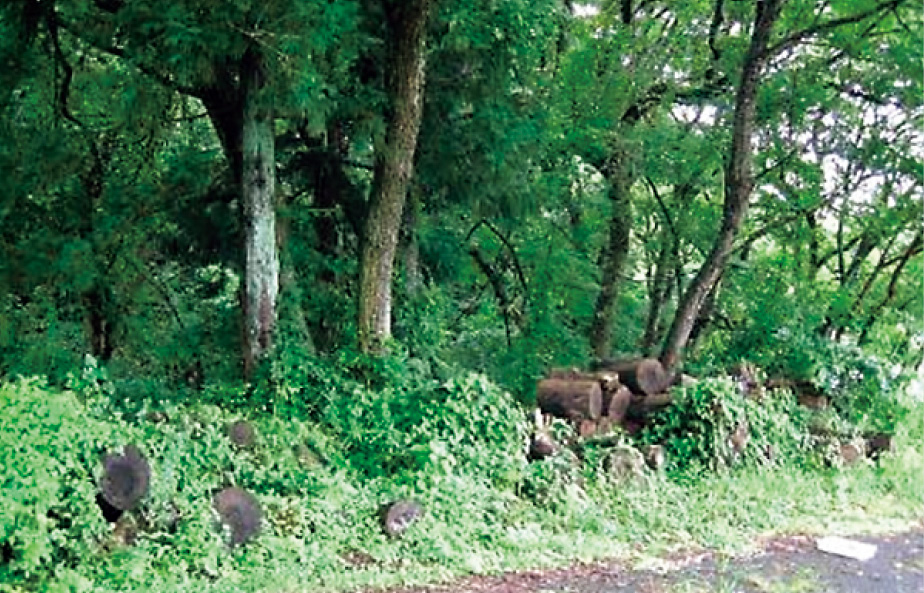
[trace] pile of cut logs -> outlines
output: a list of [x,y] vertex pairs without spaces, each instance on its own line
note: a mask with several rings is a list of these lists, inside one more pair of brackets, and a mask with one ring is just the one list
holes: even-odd
[[542,414],[568,420],[574,424],[577,431],[582,437],[607,432],[614,426],[620,426],[631,432],[648,414],[668,406],[672,401],[668,389],[674,382],[673,376],[667,372],[658,360],[649,358],[621,360],[604,360],[599,362],[592,371],[581,371],[577,369],[552,369],[548,377],[537,383],[536,394],[537,405]]

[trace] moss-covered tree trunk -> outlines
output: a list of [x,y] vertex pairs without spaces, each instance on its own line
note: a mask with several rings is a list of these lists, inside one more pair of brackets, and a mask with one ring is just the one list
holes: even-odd
[[242,189],[243,224],[245,243],[245,280],[243,284],[244,351],[243,355],[245,376],[250,376],[257,363],[272,345],[272,336],[276,318],[279,268],[276,238],[274,134],[271,99],[266,91],[266,78],[260,58],[255,52],[248,52],[242,61],[243,124],[242,139],[243,164]]
[[360,287],[358,307],[358,329],[359,347],[364,352],[373,351],[391,335],[392,277],[399,232],[406,195],[413,170],[414,157],[421,117],[425,71],[425,50],[426,26],[431,0],[396,0],[384,2],[389,35],[388,84],[390,107],[385,145],[376,151],[374,173],[369,212],[365,223],[360,266]]
[[754,183],[752,167],[752,138],[755,126],[756,98],[760,77],[769,57],[768,47],[773,27],[779,16],[782,0],[765,0],[756,4],[756,14],[750,44],[744,60],[741,79],[736,98],[731,147],[725,173],[725,195],[722,225],[709,254],[694,279],[681,298],[661,354],[661,362],[668,370],[676,366],[687,343],[705,299],[720,276],[730,255],[734,241],[745,219]]
[[630,190],[632,183],[627,164],[619,157],[614,157],[602,170],[609,184],[608,193],[612,209],[607,242],[601,251],[599,264],[601,276],[599,293],[595,305],[590,331],[590,344],[593,354],[600,359],[608,357],[612,354],[612,330],[615,307],[619,295],[620,279],[629,250],[632,217],[631,212]]

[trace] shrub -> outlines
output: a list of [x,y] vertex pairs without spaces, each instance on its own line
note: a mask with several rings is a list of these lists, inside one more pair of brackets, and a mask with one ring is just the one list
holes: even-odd
[[[33,379],[0,385],[0,415],[5,420],[0,436],[0,481],[4,486],[0,491],[0,544],[0,580],[18,580],[72,562],[92,553],[99,538],[106,532],[107,526],[95,501],[100,455],[129,439],[130,431],[118,422],[104,423],[87,414],[84,402],[73,392],[49,389],[43,381]],[[114,502],[131,504],[140,490],[133,487],[129,496],[113,496]],[[103,488],[115,495],[121,480],[105,481],[114,488]],[[112,468],[121,475],[122,462],[110,459]]]
[[469,472],[496,482],[512,485],[518,481],[523,465],[527,426],[525,414],[511,395],[499,388],[482,375],[460,372],[441,381],[432,376],[428,369],[419,367],[420,362],[393,358],[376,362],[377,367],[359,376],[374,376],[366,385],[354,380],[345,381],[342,390],[332,393],[321,418],[343,445],[353,467],[368,477],[401,475],[408,479],[439,477],[454,472]]
[[808,447],[806,424],[808,415],[798,408],[793,394],[785,390],[774,391],[757,398],[747,398],[741,395],[738,385],[729,378],[704,379],[693,386],[674,390],[675,404],[653,417],[641,436],[644,443],[662,443],[667,447],[669,461],[674,469],[685,469],[692,466],[717,467],[736,461],[766,464],[776,464],[800,460]]

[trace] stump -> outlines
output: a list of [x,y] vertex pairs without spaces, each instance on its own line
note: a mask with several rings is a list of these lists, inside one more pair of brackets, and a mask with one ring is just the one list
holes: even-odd
[[661,445],[647,445],[642,451],[645,461],[649,468],[655,471],[659,471],[666,466],[666,455],[664,447]]
[[254,495],[247,491],[237,487],[228,487],[217,493],[213,499],[213,506],[219,517],[221,524],[228,528],[230,532],[230,547],[236,547],[245,543],[258,535],[262,528],[262,508]]
[[527,458],[530,462],[544,459],[553,455],[558,451],[559,447],[555,442],[550,435],[543,433],[535,433],[531,439],[528,447]]
[[884,433],[873,433],[865,435],[866,450],[867,456],[872,459],[877,460],[884,453],[892,452],[894,448],[893,439],[891,435]]
[[543,413],[577,422],[587,419],[594,420],[600,418],[602,405],[602,389],[597,381],[585,380],[545,379],[538,383],[536,394],[537,404]]
[[629,446],[618,446],[608,453],[604,460],[604,468],[606,472],[610,477],[619,482],[636,480],[644,478],[646,469],[646,462],[641,452],[634,448]]
[[401,535],[417,520],[423,515],[424,510],[422,505],[417,501],[406,499],[402,499],[383,506],[380,512],[380,518],[383,530],[388,535],[392,537],[397,537]]

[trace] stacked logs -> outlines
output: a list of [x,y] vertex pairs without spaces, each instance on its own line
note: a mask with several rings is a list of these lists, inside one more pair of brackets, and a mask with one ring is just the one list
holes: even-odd
[[593,371],[587,372],[576,369],[553,369],[548,376],[537,384],[536,391],[537,406],[543,414],[567,420],[573,423],[578,433],[584,437],[609,431],[613,426],[626,427],[629,419],[642,419],[653,412],[661,409],[673,402],[667,390],[673,383],[673,379],[657,359],[641,358],[624,360],[604,360],[596,365]]

